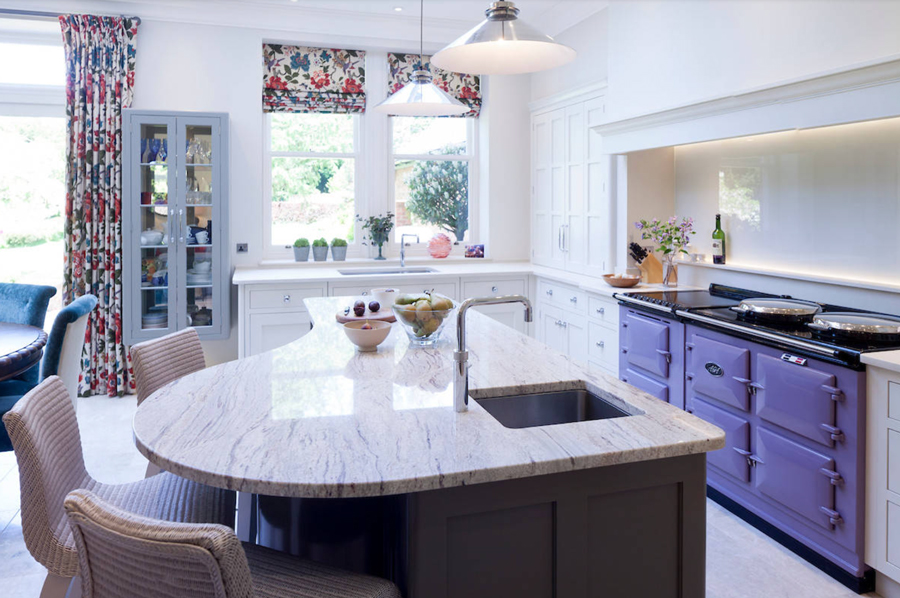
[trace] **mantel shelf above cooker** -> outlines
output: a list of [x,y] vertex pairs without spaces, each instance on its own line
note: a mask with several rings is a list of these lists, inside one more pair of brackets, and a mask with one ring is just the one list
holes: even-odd
[[620,154],[643,150],[797,129],[812,128],[900,116],[900,56],[896,55],[877,60],[746,91],[725,97],[714,98],[649,114],[626,118],[592,127],[603,137],[603,153]]
[[696,267],[763,275],[772,277],[831,284],[841,286],[891,293],[900,293],[900,284],[883,281],[875,281],[829,276],[806,272],[800,272],[777,269],[760,266],[748,266],[731,264],[719,265],[706,262],[697,262],[677,261],[678,267]]

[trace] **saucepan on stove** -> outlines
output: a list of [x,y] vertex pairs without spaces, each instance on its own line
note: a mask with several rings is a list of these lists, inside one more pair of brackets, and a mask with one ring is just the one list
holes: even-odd
[[840,338],[855,338],[874,341],[895,342],[900,341],[900,318],[893,316],[879,314],[856,312],[826,312],[815,316],[807,326],[815,332]]
[[766,322],[795,323],[811,322],[822,309],[821,305],[813,302],[792,299],[774,298],[752,298],[742,300],[739,305],[729,308],[745,319]]

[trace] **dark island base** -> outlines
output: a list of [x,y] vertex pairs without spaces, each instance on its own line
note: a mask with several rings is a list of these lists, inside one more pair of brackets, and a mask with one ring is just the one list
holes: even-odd
[[259,496],[259,543],[330,564],[393,579],[407,598],[534,598],[665,597],[702,598],[705,594],[706,489],[706,457],[702,454],[410,494],[366,499],[298,499]]

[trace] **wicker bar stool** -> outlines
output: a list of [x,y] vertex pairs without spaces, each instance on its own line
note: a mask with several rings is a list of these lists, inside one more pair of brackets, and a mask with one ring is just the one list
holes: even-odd
[[[155,392],[167,384],[192,373],[202,370],[206,367],[204,352],[198,334],[194,328],[188,328],[171,334],[134,345],[131,350],[138,405]],[[148,463],[146,478],[155,475],[161,471],[155,463]]]
[[78,549],[82,583],[82,593],[85,598],[289,598],[401,598],[397,587],[388,580],[341,570],[254,545],[242,545],[232,530],[220,525],[163,522],[123,511],[88,490],[74,490],[65,500],[65,507]]
[[166,473],[132,483],[114,485],[101,483],[93,479],[85,468],[79,431],[73,404],[66,386],[58,376],[51,376],[23,396],[3,418],[15,451],[20,479],[22,525],[26,545],[33,557],[49,570],[41,597],[64,596],[72,578],[79,574],[78,555],[63,505],[66,495],[74,489],[86,488],[122,509],[145,516],[166,520],[197,522],[210,522],[233,525],[235,508],[234,493],[209,487]]

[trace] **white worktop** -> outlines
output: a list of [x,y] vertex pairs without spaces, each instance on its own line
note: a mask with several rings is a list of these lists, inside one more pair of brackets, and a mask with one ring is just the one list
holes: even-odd
[[348,305],[349,297],[306,299],[315,326],[309,334],[281,348],[203,370],[164,387],[141,404],[134,419],[134,440],[145,457],[170,472],[210,485],[269,495],[313,497],[371,496],[413,492],[703,453],[724,447],[724,433],[716,427],[610,376],[593,372],[538,342],[474,311],[467,314],[470,391],[477,397],[586,388],[630,413],[630,417],[519,429],[505,428],[473,400],[467,412],[455,413],[452,404],[452,357],[455,322],[447,323],[441,342],[433,348],[412,348],[399,323],[375,353],[358,353],[335,321],[335,313]]
[[865,364],[886,369],[891,371],[900,372],[900,349],[893,351],[879,351],[863,353],[860,360]]
[[[236,268],[233,277],[233,285],[259,284],[360,282],[376,284],[379,280],[400,278],[412,281],[446,277],[475,276],[497,276],[532,275],[575,286],[589,292],[610,296],[615,292],[663,290],[670,288],[659,284],[649,285],[642,284],[628,289],[612,288],[601,279],[536,265],[529,262],[496,262],[471,259],[466,261],[417,260],[408,264],[409,268],[425,267],[434,268],[436,272],[428,273],[343,275],[338,271],[347,269],[356,270],[368,267],[374,270],[400,268],[397,261],[373,262],[369,260],[362,262],[327,263],[327,265],[307,264],[293,266]],[[679,284],[678,290],[687,290],[697,288]]]

